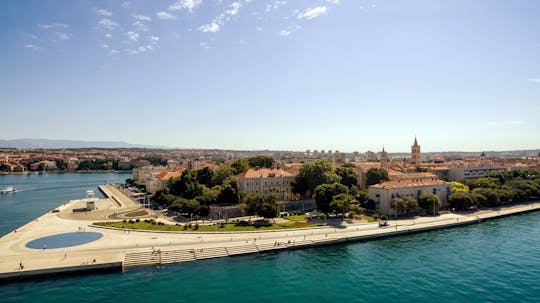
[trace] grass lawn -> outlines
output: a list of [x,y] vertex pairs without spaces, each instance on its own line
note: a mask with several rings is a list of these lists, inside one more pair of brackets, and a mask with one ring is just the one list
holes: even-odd
[[130,222],[98,222],[93,224],[97,225],[120,228],[147,230],[170,231],[217,232],[253,231],[289,229],[299,228],[314,227],[318,226],[317,224],[301,221],[297,217],[298,221],[291,220],[287,222],[279,224],[275,224],[271,222],[266,222],[266,223],[258,221],[249,224],[245,221],[229,223],[217,223],[210,225],[199,225],[197,230],[194,224],[188,225],[183,225],[181,224],[177,225],[159,224],[151,220],[129,223]]

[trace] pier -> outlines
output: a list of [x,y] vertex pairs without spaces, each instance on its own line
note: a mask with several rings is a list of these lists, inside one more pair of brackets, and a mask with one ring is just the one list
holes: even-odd
[[[75,200],[67,202],[0,238],[0,279],[13,279],[65,273],[110,270],[120,271],[133,266],[154,265],[187,262],[207,259],[312,247],[369,240],[374,239],[429,231],[433,230],[477,223],[486,220],[539,210],[540,204],[533,202],[492,209],[486,209],[465,213],[445,213],[440,216],[388,221],[388,226],[380,227],[377,222],[369,223],[344,223],[339,226],[329,226],[283,230],[239,232],[177,232],[130,230],[98,226],[91,224],[96,221],[117,220],[122,216],[142,209],[139,205],[112,185],[100,185],[100,190],[108,197],[95,202],[96,209],[91,211],[76,211],[84,207],[83,200]],[[66,240],[73,236],[78,239],[84,239],[79,243],[72,243]],[[44,246],[30,248],[30,243]],[[94,238],[85,237],[98,235]]]

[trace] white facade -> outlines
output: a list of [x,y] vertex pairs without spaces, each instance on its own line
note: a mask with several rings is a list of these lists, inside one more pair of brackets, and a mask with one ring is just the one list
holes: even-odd
[[391,206],[392,201],[397,198],[411,197],[417,200],[420,194],[427,192],[438,196],[443,207],[448,205],[448,197],[451,192],[451,187],[450,183],[433,178],[426,179],[400,180],[385,182],[370,186],[368,189],[368,197],[375,202],[376,209],[378,213],[386,215],[391,215],[395,214],[395,210]]
[[479,167],[450,167],[448,172],[450,181],[458,181],[464,179],[473,179],[477,178],[486,177],[490,173],[496,171],[505,171],[508,169],[503,166],[483,166]]

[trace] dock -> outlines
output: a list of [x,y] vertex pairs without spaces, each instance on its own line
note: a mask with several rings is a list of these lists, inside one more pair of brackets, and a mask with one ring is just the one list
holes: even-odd
[[[129,230],[92,225],[96,221],[117,220],[117,215],[139,210],[140,206],[112,185],[100,185],[100,189],[107,197],[96,202],[97,209],[90,212],[73,212],[82,206],[83,201],[75,200],[67,202],[0,238],[0,280],[26,278],[54,274],[64,274],[76,272],[90,272],[107,270],[120,271],[130,267],[188,262],[207,259],[272,252],[362,241],[404,235],[478,223],[487,220],[540,210],[540,202],[532,202],[503,207],[496,209],[484,209],[467,213],[446,213],[439,216],[399,220],[388,220],[388,226],[380,227],[377,222],[367,223],[361,222],[345,223],[340,226],[329,226],[280,230],[237,232],[176,232]],[[90,233],[101,233],[100,239],[78,245],[58,248],[46,247],[36,249],[27,247],[27,243],[34,240],[63,235],[65,233]]]

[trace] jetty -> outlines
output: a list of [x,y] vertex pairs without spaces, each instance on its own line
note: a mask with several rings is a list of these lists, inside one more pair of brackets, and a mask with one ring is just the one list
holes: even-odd
[[477,211],[464,213],[447,213],[437,216],[398,220],[388,220],[386,226],[379,226],[378,222],[367,223],[354,221],[336,226],[325,226],[279,230],[236,232],[180,232],[131,230],[93,225],[97,221],[117,221],[135,214],[141,217],[154,218],[165,223],[174,223],[155,217],[151,210],[146,210],[119,189],[111,185],[100,185],[100,189],[107,198],[95,201],[93,210],[84,210],[87,206],[84,199],[69,201],[33,220],[0,238],[0,280],[26,278],[47,275],[94,271],[120,271],[133,266],[140,266],[187,262],[199,260],[313,247],[327,245],[363,241],[380,238],[403,235],[477,223],[491,219],[540,210],[540,202],[532,202],[492,209],[482,209]]

